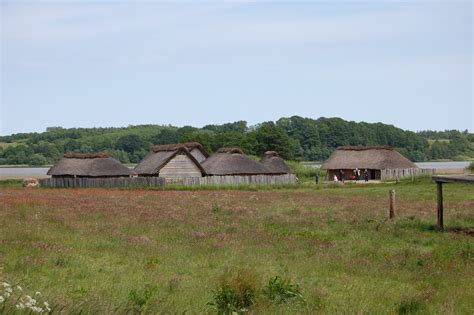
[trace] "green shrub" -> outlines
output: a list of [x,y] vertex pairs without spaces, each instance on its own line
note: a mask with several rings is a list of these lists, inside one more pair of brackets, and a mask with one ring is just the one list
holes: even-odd
[[324,179],[326,175],[326,172],[317,167],[309,166],[302,164],[299,162],[291,161],[287,161],[288,166],[290,167],[293,172],[298,178],[301,181],[307,181],[309,180],[313,182],[317,174],[320,176],[320,180]]
[[140,290],[131,290],[129,294],[129,301],[133,309],[134,310],[138,312],[142,312],[149,303],[153,297],[156,293],[157,289],[155,286],[147,285],[142,289]]
[[249,307],[250,307],[255,303],[258,290],[258,284],[255,275],[251,272],[242,268],[232,277],[225,275],[221,278],[221,282],[219,288],[213,292],[213,300],[207,304],[214,306],[218,314],[239,314],[247,312]]
[[298,284],[292,284],[289,280],[285,280],[278,276],[273,277],[275,278],[270,279],[268,283],[265,287],[263,291],[263,295],[271,301],[274,301],[278,303],[282,303],[286,302],[291,299],[297,299],[304,302],[304,299]]
[[474,172],[474,161],[472,162],[471,162],[467,168],[472,172]]
[[423,302],[417,299],[409,299],[411,300],[403,301],[398,305],[397,312],[400,315],[414,314],[418,313],[423,310],[425,306]]

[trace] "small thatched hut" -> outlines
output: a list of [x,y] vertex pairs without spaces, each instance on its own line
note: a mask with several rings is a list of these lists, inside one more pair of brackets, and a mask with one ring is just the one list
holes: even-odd
[[169,144],[165,145],[157,145],[153,147],[151,152],[135,167],[135,172],[140,176],[156,176],[174,179],[196,177],[202,177],[205,173],[204,169],[196,158],[192,155],[184,144]]
[[360,147],[348,146],[346,147],[340,147],[336,149],[325,163],[320,167],[324,170],[327,170],[329,179],[333,179],[334,175],[339,176],[340,169],[344,171],[346,179],[351,179],[354,175],[354,170],[359,169],[362,173],[367,169],[370,179],[380,180],[382,176],[381,175],[383,170],[394,170],[417,169],[417,166],[394,149],[389,147]]
[[253,160],[244,154],[242,150],[238,148],[222,148],[212,155],[203,162],[202,165],[207,175],[212,176],[237,175],[269,175],[271,174],[267,168],[262,164]]
[[53,177],[92,177],[96,178],[129,177],[135,174],[134,172],[122,164],[117,160],[112,158],[106,153],[68,153],[53,166],[49,170],[47,174]]
[[266,151],[260,161],[272,174],[291,174],[292,172],[288,165],[285,162],[279,155],[277,152],[273,151]]

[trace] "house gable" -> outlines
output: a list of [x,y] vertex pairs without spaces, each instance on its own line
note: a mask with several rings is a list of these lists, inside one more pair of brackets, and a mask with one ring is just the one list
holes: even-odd
[[167,162],[159,171],[159,176],[166,178],[181,178],[198,177],[202,177],[202,173],[200,169],[190,157],[183,153],[181,153],[176,155]]

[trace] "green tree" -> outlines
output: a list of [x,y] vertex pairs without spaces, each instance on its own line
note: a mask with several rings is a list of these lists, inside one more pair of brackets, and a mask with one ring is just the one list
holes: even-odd
[[284,130],[275,125],[273,122],[263,122],[256,130],[257,150],[256,154],[262,155],[265,151],[272,150],[278,152],[282,158],[287,159],[293,159],[293,149],[295,145],[284,131]]
[[39,166],[48,164],[48,162],[46,158],[41,154],[36,153],[36,154],[31,155],[28,160],[28,164],[30,165]]
[[145,148],[143,147],[148,147],[148,145],[141,139],[139,135],[133,134],[129,134],[119,138],[116,143],[116,149],[124,151],[128,153],[133,153],[138,150]]

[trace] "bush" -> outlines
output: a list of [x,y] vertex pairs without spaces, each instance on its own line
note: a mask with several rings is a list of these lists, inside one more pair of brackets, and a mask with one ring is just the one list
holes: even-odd
[[155,294],[157,290],[157,288],[153,286],[149,285],[146,285],[143,289],[139,290],[131,290],[129,294],[129,301],[131,304],[133,309],[138,312],[142,312],[151,300]]
[[467,168],[472,172],[474,172],[474,161],[470,163],[470,164]]
[[246,270],[241,269],[233,276],[224,275],[221,279],[219,288],[213,292],[213,300],[207,304],[214,306],[218,314],[241,314],[249,311],[249,308],[256,305],[259,301],[265,304],[269,302],[278,304],[287,302],[290,300],[306,303],[301,292],[299,285],[291,283],[289,280],[284,280],[281,276],[276,276],[270,279],[267,284],[263,289],[259,290],[259,286],[257,278],[254,274]]
[[412,314],[416,314],[423,310],[425,306],[423,302],[418,300],[419,299],[409,299],[411,300],[403,301],[398,305],[397,312],[400,315]]
[[247,312],[249,307],[251,307],[255,302],[258,289],[258,284],[255,275],[247,270],[241,269],[233,277],[228,277],[228,275],[224,275],[221,280],[220,286],[217,290],[213,292],[213,300],[208,303],[216,308],[218,314],[239,314]]
[[295,284],[292,284],[289,280],[285,280],[278,276],[273,277],[275,278],[270,279],[268,283],[265,287],[263,291],[264,296],[270,300],[270,301],[274,301],[278,303],[282,303],[286,302],[291,299],[297,299],[304,302],[304,299],[300,289],[299,285]]
[[315,181],[314,180],[317,174],[320,176],[320,180],[324,180],[326,173],[325,171],[319,168],[305,165],[298,162],[292,161],[288,161],[287,163],[288,165],[296,176],[297,176],[300,181],[305,180]]

